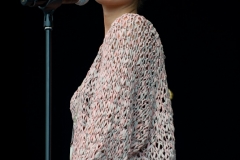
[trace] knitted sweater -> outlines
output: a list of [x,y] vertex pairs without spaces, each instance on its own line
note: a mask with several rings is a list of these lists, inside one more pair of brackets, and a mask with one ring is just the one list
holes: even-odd
[[171,160],[175,159],[175,143],[173,119],[173,111],[171,105],[170,95],[168,91],[168,87],[164,61],[165,57],[162,44],[158,34],[152,23],[142,16],[134,13],[125,13],[113,22],[103,41],[98,53],[85,78],[72,97],[70,103],[70,109],[72,114],[73,124],[73,134],[70,155],[70,160]]

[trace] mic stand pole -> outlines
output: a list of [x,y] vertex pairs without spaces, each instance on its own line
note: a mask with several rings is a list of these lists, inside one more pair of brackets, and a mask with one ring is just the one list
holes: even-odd
[[53,16],[53,12],[61,5],[62,1],[63,0],[49,0],[47,4],[44,6],[43,7],[39,6],[40,9],[43,10],[44,16],[44,26],[46,42],[45,47],[46,47],[45,68],[45,78],[46,82],[45,87],[45,105],[46,109],[45,114],[45,160],[51,160],[51,91],[52,93],[51,84],[51,79],[52,81],[51,72],[51,66],[52,46],[52,32]]
[[52,11],[48,13],[43,10],[44,12],[44,26],[46,43],[45,54],[45,108],[46,106],[45,111],[45,160],[50,160],[51,158],[51,134],[51,95],[52,91],[51,84],[52,77],[51,76],[51,68],[52,46],[52,21],[53,15],[52,15],[54,11]]

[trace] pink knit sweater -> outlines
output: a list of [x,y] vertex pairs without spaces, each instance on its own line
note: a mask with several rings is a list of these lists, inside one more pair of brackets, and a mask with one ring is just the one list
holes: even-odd
[[164,61],[165,57],[159,35],[151,22],[142,16],[132,13],[125,13],[114,21],[106,35],[97,55],[85,78],[72,97],[70,103],[70,109],[72,114],[73,124],[73,135],[70,156],[70,160],[171,160],[175,159],[175,143],[173,119],[173,111],[171,105],[170,95],[168,89],[167,79]]

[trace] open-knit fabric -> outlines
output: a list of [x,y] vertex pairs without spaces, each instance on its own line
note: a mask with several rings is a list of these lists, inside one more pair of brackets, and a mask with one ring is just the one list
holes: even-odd
[[73,120],[73,133],[70,157],[71,160],[175,160],[175,143],[173,119],[173,114],[167,80],[164,61],[165,57],[162,44],[159,35],[151,22],[141,15],[133,13],[125,13],[116,19],[112,24],[103,41],[98,53],[85,78],[72,97],[70,103],[70,108]]

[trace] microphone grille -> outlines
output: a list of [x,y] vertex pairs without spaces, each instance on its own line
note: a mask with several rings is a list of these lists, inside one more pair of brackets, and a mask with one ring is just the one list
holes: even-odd
[[82,6],[86,4],[89,0],[80,0],[76,3],[74,4],[81,6]]

